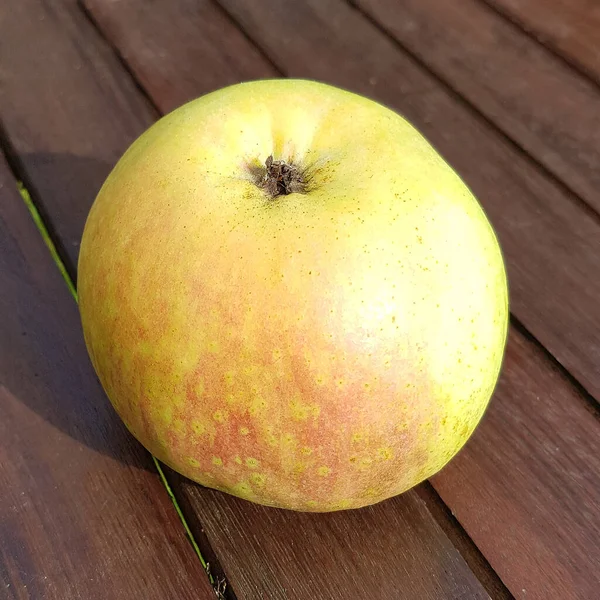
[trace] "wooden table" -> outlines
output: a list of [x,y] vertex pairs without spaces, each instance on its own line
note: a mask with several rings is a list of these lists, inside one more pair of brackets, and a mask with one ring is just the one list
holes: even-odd
[[[0,316],[0,599],[154,599],[249,599],[350,600],[511,598],[557,600],[600,598],[600,10],[587,0],[228,0],[3,0],[0,4]],[[83,344],[76,304],[56,264],[73,280],[84,219],[105,176],[128,145],[160,115],[201,94],[237,81],[282,76],[304,77],[329,82],[382,101],[408,117],[428,137],[479,197],[499,235],[509,270],[512,324],[502,376],[485,419],[465,448],[437,477],[404,495],[366,509],[322,515],[293,513],[264,508],[200,487],[157,464],[125,430],[97,383]]]

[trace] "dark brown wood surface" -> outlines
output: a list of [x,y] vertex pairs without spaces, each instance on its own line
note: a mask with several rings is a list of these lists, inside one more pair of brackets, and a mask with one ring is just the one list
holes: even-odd
[[558,1],[538,0],[483,0],[511,18],[533,34],[541,42],[552,48],[600,82],[600,54],[598,41],[600,29],[600,7],[595,0],[562,0]]
[[[509,261],[516,314],[539,331],[555,326],[553,351],[561,357],[568,355],[573,318],[579,319],[573,311],[584,299],[589,277],[578,271],[582,260],[591,278],[600,268],[595,249],[599,247],[598,222],[530,161],[399,51],[357,13],[341,3],[333,2],[282,4],[223,0],[223,4],[257,44],[287,75],[319,78],[377,97],[409,114],[437,143],[479,194],[501,235]],[[443,472],[434,480],[451,509],[463,506],[459,518],[516,597],[573,597],[594,585],[594,579],[580,576],[580,564],[587,568],[596,559],[595,548],[600,512],[596,478],[586,478],[600,431],[597,418],[587,410],[575,388],[556,375],[552,363],[538,347],[513,330],[508,353],[507,366],[489,414],[472,442],[480,447],[493,443],[488,453],[503,458],[499,464],[487,460],[485,453],[465,452],[454,462],[470,478],[471,486],[452,486],[452,476]],[[565,464],[556,458],[552,436],[577,442],[568,477],[564,473]],[[589,348],[597,354],[598,316],[592,295],[587,300],[589,322],[577,328],[589,336]],[[103,14],[101,21],[123,30],[118,39],[126,40],[124,15],[117,7]],[[167,60],[174,42],[155,28],[144,31],[161,47]],[[531,406],[532,398],[545,398],[553,410],[539,418]],[[199,514],[208,509],[191,489],[191,502]],[[528,465],[527,477],[516,477],[511,465]],[[153,98],[157,89],[146,71],[145,87]],[[532,443],[526,437],[540,429],[548,434]],[[544,304],[546,312],[532,320],[532,308]],[[582,528],[577,506],[586,506],[586,519]],[[87,5],[94,14],[100,0],[87,0]],[[524,441],[518,445],[505,434],[505,429]],[[218,540],[213,543],[226,554],[231,551]],[[549,562],[540,559],[539,548],[544,546]],[[526,523],[522,533],[514,531],[514,523]],[[590,375],[597,375],[596,364],[589,364]],[[128,45],[129,55],[142,49]],[[558,513],[562,518],[560,526],[553,524]],[[560,281],[577,289],[561,289]],[[175,60],[169,66],[174,71],[179,67]],[[578,532],[565,540],[568,531]],[[567,308],[561,303],[570,296]],[[555,389],[557,376],[562,386]],[[549,488],[552,494],[538,494]]]
[[102,0],[82,4],[135,75],[144,88],[152,90],[152,99],[164,114],[188,101],[213,90],[245,80],[270,78],[278,76],[277,71],[235,25],[219,5],[211,0],[195,0],[147,2],[126,0],[116,4]]
[[[214,556],[224,569],[237,598],[318,598],[323,588],[329,590],[334,598],[411,598],[436,599],[463,597],[485,599],[488,595],[459,552],[415,492],[364,513],[345,513],[329,517],[329,530],[323,530],[322,517],[270,511],[191,485],[196,511],[188,514],[192,527],[208,557]],[[47,196],[61,202],[62,173],[69,171],[73,179],[72,193],[64,197],[64,202],[88,202],[96,191],[108,161],[103,159],[111,149],[125,148],[131,140],[131,129],[114,130],[110,123],[150,119],[151,111],[146,106],[135,87],[127,83],[130,77],[113,54],[105,51],[100,39],[89,33],[89,22],[70,9],[58,17],[39,21],[34,25],[26,18],[37,4],[28,0],[21,7],[24,26],[19,19],[10,20],[11,52],[18,57],[7,64],[10,71],[0,105],[8,141],[14,148],[15,157],[40,198]],[[42,39],[47,36],[55,56],[62,56],[66,82],[72,70],[71,93],[78,98],[79,111],[72,117],[76,122],[62,131],[51,130],[52,137],[47,137],[42,123],[49,106],[67,112],[54,97],[53,74],[40,62],[27,60],[27,40],[35,27]],[[60,241],[65,234],[77,242],[83,228],[84,210],[55,209],[46,201],[44,207]],[[27,159],[27,149],[38,147],[61,148],[61,154],[51,156],[54,166],[43,179]],[[36,102],[19,103],[24,78]],[[88,125],[92,141],[88,154],[79,158],[80,140],[88,137]],[[227,527],[225,514],[244,526],[235,536]],[[101,136],[95,137],[104,122],[110,134],[108,150],[104,148]],[[119,93],[99,94],[105,84],[105,73],[110,73],[110,89]],[[87,60],[78,59],[79,46],[90,36],[85,49]],[[71,249],[72,265],[76,262],[77,246],[76,242]],[[192,494],[178,494],[184,505]],[[234,537],[237,543],[234,554],[229,540]],[[87,356],[82,351],[80,360],[88,364]],[[446,522],[443,528],[453,528],[453,523]],[[338,571],[331,570],[334,563],[339,564]],[[172,481],[182,483],[171,473]],[[103,102],[91,97],[98,94]]]
[[448,2],[437,0],[355,0],[356,4],[413,54],[512,138],[516,142],[596,210],[600,210],[600,172],[598,168],[600,161],[600,88],[480,0],[455,0]]
[[[81,0],[85,14],[75,0],[25,0],[0,10],[0,120],[14,166],[33,190],[73,273],[86,213],[103,179],[122,151],[157,116],[153,104],[163,113],[209,90],[242,80],[285,75],[322,79],[377,99],[401,111],[426,134],[478,195],[500,236],[508,263],[513,313],[590,392],[600,399],[600,218],[501,134],[498,127],[591,204],[595,206],[595,88],[481,3],[459,0],[456,6],[430,0],[391,5],[383,0],[359,0],[379,27],[342,0],[265,1],[199,1]],[[595,404],[520,326],[512,328],[503,373],[488,414],[463,452],[432,480],[449,511],[427,484],[400,497],[363,510],[324,515],[301,514],[260,507],[196,485],[167,470],[170,481],[213,572],[225,571],[230,598],[309,599],[467,598],[580,599],[594,598],[599,584],[600,494],[600,422]],[[141,563],[129,572],[120,544],[118,566],[111,552],[98,557],[107,539],[130,534],[130,549],[141,543],[122,523],[132,518],[128,504],[112,515],[120,527],[105,524],[100,537],[82,526],[80,507],[67,497],[62,511],[46,517],[56,500],[41,508],[31,501],[29,523],[38,518],[46,535],[30,562],[35,581],[45,566],[50,534],[72,514],[76,540],[91,538],[84,557],[126,572],[126,582],[143,577],[165,597],[187,598],[168,587],[176,558],[185,577],[205,577],[190,548],[178,545],[183,533],[152,470],[115,460],[112,443],[146,462],[149,458],[120,426],[107,403],[105,418],[122,434],[117,441],[83,430],[76,418],[86,411],[67,376],[63,377],[69,419],[59,411],[37,410],[60,434],[60,442],[72,440],[118,466],[94,466],[105,474],[100,492],[113,491],[112,468],[117,486],[157,485],[158,502],[151,493],[139,502],[153,519],[149,535],[175,536],[177,544],[157,567],[152,552],[164,557],[160,539],[144,539]],[[84,348],[75,356],[59,353],[47,357],[48,319],[60,319],[69,301],[49,292],[27,315],[44,316],[33,355],[25,344],[13,347],[11,368],[24,358],[27,365],[67,363],[79,374],[90,370]],[[3,257],[14,285],[45,285],[46,271],[29,251]],[[58,595],[60,587],[37,595],[21,586],[15,598],[114,598],[122,571],[113,571],[112,587],[93,588],[92,595]],[[47,464],[45,441],[37,441],[15,461],[13,445],[7,455],[21,468],[5,471],[21,482],[37,451]],[[13,218],[6,230],[19,248],[36,248],[32,223]],[[14,578],[27,558],[13,550],[2,555],[2,576]],[[563,103],[553,96],[548,109],[531,106],[541,87],[547,96],[562,86],[575,94]],[[70,579],[77,566],[54,563],[53,581]],[[437,75],[430,74],[381,30],[382,25]],[[18,416],[15,403],[2,386],[0,409]],[[61,462],[83,469],[73,456],[57,455]],[[0,492],[0,509],[18,504]],[[450,515],[451,510],[482,553],[483,557]],[[33,483],[46,486],[49,467]],[[568,148],[586,153],[585,158],[568,156]],[[18,439],[13,426],[2,439]],[[29,276],[23,278],[16,269],[22,262]],[[31,525],[18,534],[31,540]],[[486,116],[479,116],[460,95]],[[0,360],[7,347],[0,341]]]
[[126,430],[105,397],[86,357],[77,308],[34,223],[0,154],[0,598],[42,600],[103,599],[210,600],[215,595],[149,456]]

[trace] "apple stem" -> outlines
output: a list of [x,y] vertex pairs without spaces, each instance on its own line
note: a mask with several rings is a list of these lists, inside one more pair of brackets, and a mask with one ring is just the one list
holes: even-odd
[[263,177],[261,181],[261,187],[269,194],[272,199],[283,195],[287,195],[293,193],[303,193],[305,190],[305,181],[302,171],[296,166],[292,164],[288,164],[281,160],[274,160],[271,154],[266,160],[265,165],[266,169]]

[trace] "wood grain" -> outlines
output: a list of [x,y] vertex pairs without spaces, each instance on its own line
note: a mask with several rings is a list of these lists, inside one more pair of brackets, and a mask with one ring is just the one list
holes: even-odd
[[212,599],[215,595],[148,455],[125,429],[105,397],[86,357],[77,308],[29,214],[0,155],[0,409],[0,597],[8,599],[85,600],[146,599]]
[[[329,519],[330,531],[323,531],[323,519],[272,512],[193,485],[196,513],[188,515],[197,535],[207,533],[217,559],[225,569],[238,598],[319,598],[323,589],[331,590],[332,598],[421,598],[425,599],[484,598],[489,597],[459,553],[416,495],[412,493],[388,506],[350,515],[341,514]],[[60,131],[50,130],[49,135],[42,125],[46,102],[54,107],[52,76],[40,61],[28,60],[25,42],[34,25],[15,19],[10,22],[14,62],[3,62],[11,71],[3,93],[5,129],[25,172],[40,194],[61,200],[62,176],[52,174],[70,172],[74,183],[73,194],[64,198],[65,204],[84,197],[98,184],[111,148],[124,148],[131,140],[131,126],[113,130],[111,121],[140,123],[140,116],[134,113],[143,107],[142,122],[150,116],[136,89],[128,83],[128,75],[112,54],[107,54],[76,13],[67,12],[55,18],[37,22],[41,38],[47,37],[57,62],[62,56],[66,82],[72,73],[71,92],[81,109],[72,117],[77,123]],[[46,203],[48,215],[55,222],[57,235],[78,236],[83,228],[83,209],[71,211],[60,205],[56,215],[52,204]],[[41,159],[54,165],[44,180],[31,166],[30,153],[51,143],[63,151]],[[110,73],[110,86],[123,98],[116,102],[114,95],[99,94],[105,84],[104,75]],[[37,102],[20,103],[24,78]],[[110,132],[107,149],[95,132],[103,129],[103,122]],[[79,143],[88,136],[88,122],[93,143],[84,154]],[[93,60],[77,60],[76,50],[82,45]],[[235,532],[228,528],[225,514],[239,529]],[[225,29],[220,43],[227,45],[228,33]],[[87,359],[83,350],[80,359],[87,369]],[[21,6],[34,7],[33,0],[26,0]],[[77,248],[74,244],[71,256],[75,264]],[[202,82],[202,69],[197,69],[198,77]],[[257,56],[267,70],[268,63]],[[229,539],[234,539],[237,545],[233,548]],[[77,158],[69,153],[72,146]],[[277,534],[276,544],[270,540]],[[252,47],[247,43],[248,56]],[[90,111],[85,108],[89,99]]]
[[[225,12],[214,1],[194,0],[149,2],[124,0],[116,4],[102,0],[81,3],[132,70],[144,88],[152,90],[152,99],[164,114],[194,98],[224,86],[248,80],[276,77],[278,73],[231,21]],[[175,22],[177,26],[164,26]],[[154,32],[149,38],[147,32]]]
[[[597,167],[600,162],[600,88],[479,0],[457,0],[450,2],[435,0],[354,0],[357,5],[376,21],[406,48],[506,133],[522,147],[596,210],[600,212],[600,172]],[[597,33],[600,37],[600,22]]]
[[[286,75],[321,79],[364,93],[401,110],[427,134],[478,194],[500,234],[509,265],[513,311],[580,376],[585,373],[587,386],[599,389],[597,362],[599,323],[597,304],[588,288],[598,279],[599,222],[501,136],[475,115],[350,7],[334,1],[289,3],[222,0],[223,5]],[[600,509],[597,480],[590,472],[597,460],[598,421],[575,390],[534,344],[514,330],[511,335],[504,373],[491,408],[471,445],[435,479],[436,487],[517,598],[577,598],[595,585],[597,576],[588,571],[595,558]],[[240,522],[219,505],[219,521],[228,525],[224,538],[217,530],[209,535],[224,557],[230,556],[239,540]],[[205,522],[211,522],[213,509],[202,491],[185,482],[177,484],[188,492],[191,505]],[[253,583],[233,565],[226,566],[239,589],[252,590]],[[280,555],[278,528],[269,526],[275,555]],[[259,555],[265,541],[253,540],[251,556]],[[103,19],[123,19],[117,5]],[[276,560],[269,566],[285,578],[284,567]],[[162,39],[159,29],[145,30],[156,42]],[[154,97],[153,78],[147,77],[144,84]],[[91,10],[100,0],[86,0]],[[386,510],[386,502],[372,510]],[[554,448],[564,445],[562,456]],[[588,351],[596,357],[587,363]]]
[[530,32],[540,41],[586,71],[591,77],[600,83],[600,46],[598,41],[600,28],[600,5],[594,0],[482,0],[522,25],[525,30]]
[[[46,2],[39,0],[20,0],[16,2],[0,2],[0,119],[25,173],[28,185],[41,199],[40,209],[57,238],[69,270],[73,275],[83,225],[92,202],[109,171],[130,143],[152,123],[156,115],[129,77],[124,76],[121,66],[73,0]],[[68,156],[78,164],[70,166],[62,157]]]

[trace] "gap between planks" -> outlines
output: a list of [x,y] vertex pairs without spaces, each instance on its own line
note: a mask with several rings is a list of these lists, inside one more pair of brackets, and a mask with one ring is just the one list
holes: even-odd
[[465,530],[428,479],[417,487],[416,492],[423,501],[430,513],[451,542],[460,554],[492,599],[497,600],[515,600],[513,595],[472,539]]
[[502,5],[496,0],[478,0],[500,17],[517,29],[523,32],[529,37],[544,47],[557,58],[595,86],[600,88],[600,82],[599,75],[591,68],[589,68],[577,60],[577,58],[562,50],[556,45],[552,34],[546,34],[532,26],[528,26],[525,20],[513,13],[510,9]]

